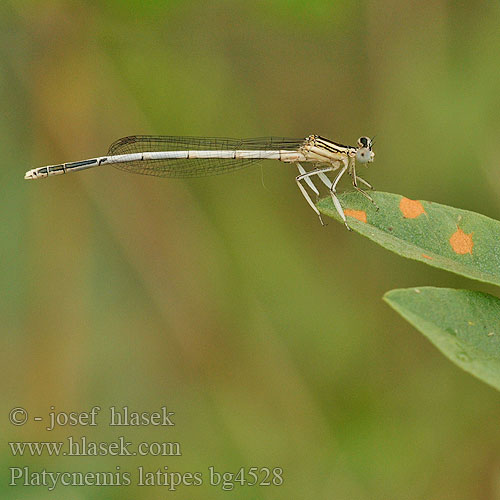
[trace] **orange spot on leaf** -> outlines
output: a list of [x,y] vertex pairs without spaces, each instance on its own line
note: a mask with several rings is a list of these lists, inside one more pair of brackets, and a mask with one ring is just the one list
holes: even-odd
[[432,260],[434,259],[430,256],[425,254],[422,254],[422,258],[423,257],[427,259]]
[[360,221],[366,223],[367,221],[366,211],[359,210],[345,209],[344,211],[346,215],[355,218]]
[[416,218],[422,214],[425,214],[425,211],[420,201],[412,200],[404,197],[400,200],[400,204],[399,206],[404,218],[409,218],[411,219]]
[[449,241],[454,251],[458,254],[462,255],[467,253],[472,254],[472,250],[474,245],[472,238],[473,233],[467,234],[461,229],[459,227],[456,232],[450,237]]

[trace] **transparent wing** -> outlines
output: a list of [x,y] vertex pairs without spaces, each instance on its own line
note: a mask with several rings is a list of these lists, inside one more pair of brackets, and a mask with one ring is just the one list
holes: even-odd
[[[108,150],[108,155],[118,155],[143,152],[211,150],[229,151],[238,150],[251,150],[268,151],[285,150],[296,151],[303,143],[305,139],[294,139],[274,137],[247,139],[185,137],[136,135],[122,138],[114,142]],[[130,172],[161,177],[196,177],[220,174],[236,170],[260,161],[266,158],[250,159],[225,159],[221,158],[199,159],[183,159],[142,160],[111,164],[116,168]]]

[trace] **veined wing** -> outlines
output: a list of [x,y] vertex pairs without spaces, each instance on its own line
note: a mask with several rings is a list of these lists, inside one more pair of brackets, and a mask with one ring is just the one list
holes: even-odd
[[[145,152],[174,151],[256,151],[272,152],[279,150],[297,151],[304,142],[304,139],[296,139],[273,137],[246,139],[162,136],[135,135],[122,138],[114,142],[109,148],[108,155],[120,155]],[[236,170],[265,159],[267,153],[263,153],[260,158],[196,158],[144,159],[111,164],[116,168],[135,173],[163,177],[197,177],[220,174]]]

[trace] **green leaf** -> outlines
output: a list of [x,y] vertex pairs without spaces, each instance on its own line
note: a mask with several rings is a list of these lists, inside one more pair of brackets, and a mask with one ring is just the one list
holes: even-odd
[[[380,192],[370,192],[380,210],[358,192],[345,192],[338,196],[347,216],[348,222],[352,229],[400,255],[477,280],[500,285],[500,222],[476,213],[431,202],[410,200],[400,195]],[[323,213],[340,221],[330,197],[319,200],[317,207]]]
[[430,287],[391,290],[384,295],[384,300],[422,333],[447,357],[463,369],[496,388],[500,391],[500,299],[482,292]]

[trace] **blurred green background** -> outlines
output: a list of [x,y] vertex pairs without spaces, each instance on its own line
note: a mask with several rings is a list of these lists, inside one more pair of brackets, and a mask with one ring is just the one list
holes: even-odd
[[[65,439],[69,435],[107,442],[123,434],[130,441],[179,441],[183,457],[13,457],[4,442],[2,499],[158,499],[162,498],[321,499],[500,499],[500,409],[498,393],[451,364],[380,299],[391,288],[425,285],[478,289],[498,294],[498,290],[396,256],[332,222],[324,229],[295,186],[293,168],[269,162],[226,176],[187,180],[166,180],[126,174],[110,167],[36,182],[22,180],[27,168],[104,155],[113,139],[132,134],[199,135],[241,137],[273,135],[301,137],[315,132],[343,143],[354,143],[359,135],[376,135],[376,160],[365,177],[378,189],[500,217],[500,6],[499,2],[383,1],[139,1],[3,0],[0,6],[0,119],[2,248],[1,253],[2,406],[4,441]],[[114,471],[117,464],[136,480],[136,467],[204,473],[205,485],[197,487],[111,487],[8,487],[9,467],[30,466],[32,471]],[[96,405],[103,407],[98,428],[62,428],[48,433],[36,422],[18,428],[7,424],[8,410],[22,405],[33,415],[47,415],[50,405],[61,411],[85,411]],[[228,493],[206,484],[208,466],[223,472],[251,466],[283,467],[285,482],[281,487],[240,487]],[[125,405],[137,411],[154,411],[165,405],[175,413],[176,428],[111,428],[106,425],[107,407]]]

